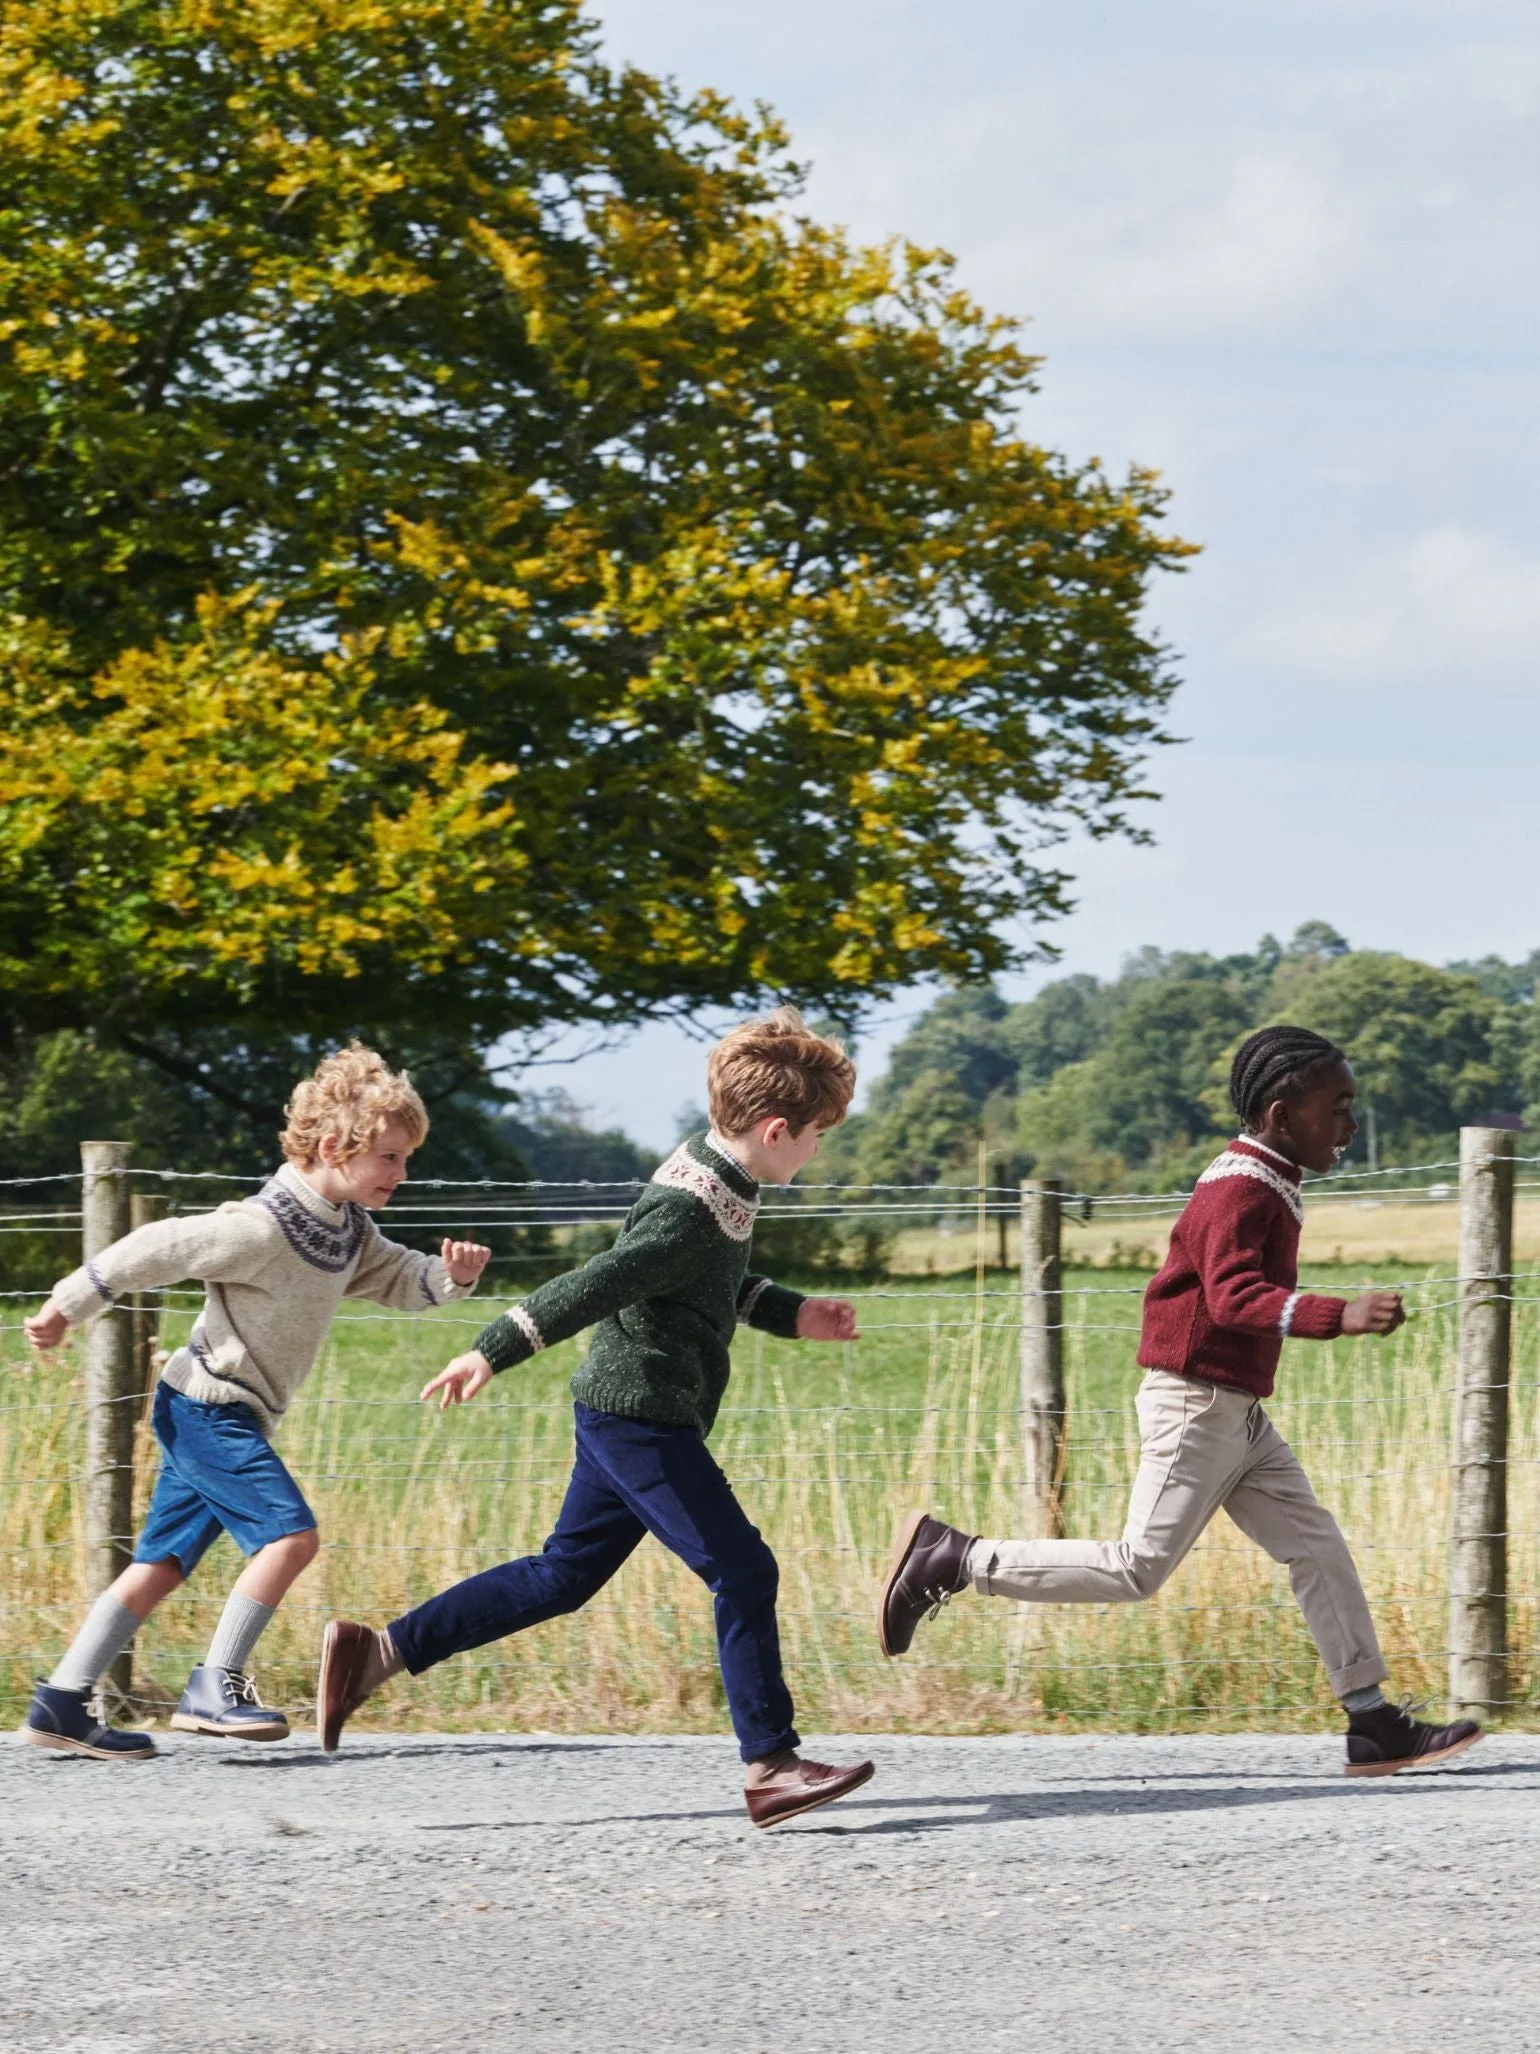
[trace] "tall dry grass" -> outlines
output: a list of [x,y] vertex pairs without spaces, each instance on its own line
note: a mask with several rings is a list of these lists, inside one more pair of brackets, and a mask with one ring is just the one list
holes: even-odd
[[[1338,1717],[1282,1573],[1221,1518],[1158,1598],[1132,1607],[1027,1608],[965,1595],[921,1635],[913,1657],[890,1664],[875,1646],[873,1598],[897,1519],[923,1504],[974,1530],[1007,1534],[1023,1529],[1014,1301],[998,1277],[984,1290],[928,1298],[917,1283],[863,1300],[864,1340],[849,1349],[815,1349],[744,1334],[714,1448],[782,1563],[782,1640],[801,1722],[808,1730],[1203,1729],[1316,1727]],[[333,1612],[380,1622],[461,1576],[537,1546],[556,1515],[571,1458],[570,1345],[502,1378],[476,1405],[444,1417],[415,1403],[415,1390],[480,1321],[453,1310],[419,1320],[352,1311],[338,1322],[326,1358],[285,1423],[281,1446],[319,1514],[324,1550],[261,1643],[259,1673],[265,1695],[299,1713],[309,1703],[319,1625]],[[1389,1343],[1290,1344],[1271,1409],[1355,1546],[1399,1688],[1439,1697],[1444,1675],[1453,1314],[1446,1283],[1413,1293],[1418,1315]],[[587,1610],[447,1664],[379,1700],[374,1723],[387,1726],[639,1731],[726,1730],[707,1593],[650,1541]],[[10,1334],[0,1396],[0,1546],[7,1569],[0,1627],[0,1687],[10,1716],[73,1631],[83,1604],[84,1539],[77,1485],[84,1448],[78,1365],[29,1367]],[[1071,1408],[1066,1504],[1071,1533],[1115,1534],[1137,1457],[1133,1360],[1139,1277],[1081,1271],[1089,1296],[1070,1298],[1067,1368]],[[1536,1698],[1533,1650],[1540,1528],[1535,1307],[1517,1307],[1511,1474],[1514,1694],[1520,1714]],[[140,1637],[138,1675],[164,1706],[205,1646],[239,1559],[224,1541]],[[148,1444],[138,1464],[142,1502],[156,1466]]]

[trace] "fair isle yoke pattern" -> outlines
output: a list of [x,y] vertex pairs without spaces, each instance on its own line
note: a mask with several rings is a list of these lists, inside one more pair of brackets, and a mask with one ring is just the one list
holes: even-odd
[[1304,1207],[1299,1189],[1293,1182],[1258,1157],[1227,1149],[1196,1180],[1199,1186],[1235,1177],[1250,1178],[1266,1185],[1282,1197],[1297,1223],[1303,1225]]
[[290,1248],[310,1266],[329,1274],[340,1274],[355,1260],[367,1231],[367,1218],[362,1208],[350,1203],[343,1207],[343,1220],[335,1228],[316,1216],[274,1176],[251,1201],[272,1215]]
[[759,1206],[758,1196],[748,1199],[741,1196],[711,1169],[690,1154],[686,1146],[682,1145],[654,1173],[652,1182],[665,1188],[681,1190],[696,1198],[706,1207],[719,1229],[732,1241],[746,1244],[751,1238]]

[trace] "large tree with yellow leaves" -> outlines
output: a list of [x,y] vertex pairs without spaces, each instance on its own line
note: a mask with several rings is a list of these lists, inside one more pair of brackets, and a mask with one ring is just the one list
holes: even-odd
[[1035,363],[958,289],[946,258],[904,247],[869,250],[794,214],[798,174],[775,122],[605,64],[573,0],[8,0],[0,38],[0,1005],[27,1030],[86,1023],[152,1050],[219,1024],[487,1041],[539,1022],[621,1019],[784,992],[847,1011],[916,976],[980,977],[1010,960],[1009,926],[1052,917],[1067,883],[1042,854],[1070,822],[1118,833],[1172,685],[1164,652],[1139,623],[1151,573],[1179,559],[1151,475],[1116,482],[1022,440],[1017,414]]

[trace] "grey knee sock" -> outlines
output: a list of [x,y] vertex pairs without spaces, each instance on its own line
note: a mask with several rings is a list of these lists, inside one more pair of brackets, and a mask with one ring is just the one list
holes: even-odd
[[276,1609],[236,1592],[228,1598],[205,1659],[205,1666],[243,1672],[260,1636],[274,1616]]
[[1341,1700],[1345,1710],[1351,1715],[1373,1709],[1387,1702],[1380,1684],[1374,1684],[1350,1691],[1344,1694]]
[[143,1622],[107,1591],[96,1599],[81,1629],[48,1680],[50,1687],[89,1693],[114,1659],[129,1645]]

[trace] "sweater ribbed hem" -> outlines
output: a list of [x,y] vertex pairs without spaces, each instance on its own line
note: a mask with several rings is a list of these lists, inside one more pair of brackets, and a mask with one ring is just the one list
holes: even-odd
[[1184,1361],[1163,1361],[1141,1351],[1136,1359],[1140,1367],[1203,1382],[1238,1391],[1258,1399],[1272,1396],[1275,1389],[1275,1376],[1272,1372],[1245,1374],[1228,1368]]
[[655,1392],[639,1393],[634,1386],[579,1371],[570,1384],[574,1400],[592,1410],[662,1426],[694,1428],[704,1434],[709,1432],[715,1413],[707,1420],[699,1409],[682,1400],[678,1405],[670,1405],[666,1398]]
[[271,1437],[282,1417],[282,1411],[275,1411],[266,1405],[248,1388],[217,1377],[204,1370],[187,1350],[179,1350],[169,1361],[162,1372],[162,1381],[184,1396],[198,1403],[243,1405],[257,1417],[265,1436]]

